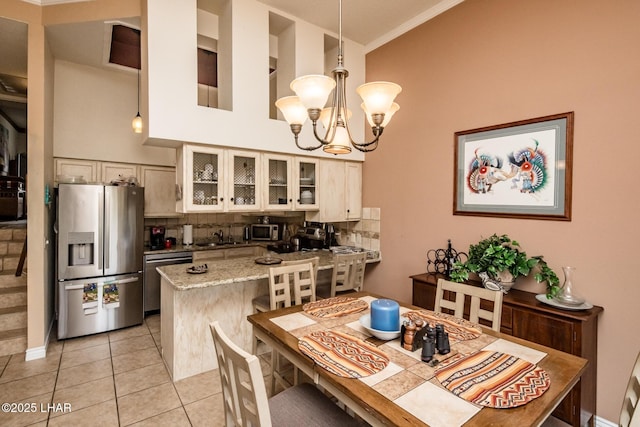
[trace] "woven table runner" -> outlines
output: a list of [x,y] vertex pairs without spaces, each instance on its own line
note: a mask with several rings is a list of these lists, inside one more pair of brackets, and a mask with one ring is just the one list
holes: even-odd
[[418,319],[428,323],[433,327],[438,323],[443,324],[445,330],[449,335],[449,339],[451,344],[461,341],[471,340],[479,337],[482,333],[480,326],[465,319],[458,318],[444,313],[438,313],[426,310],[418,310],[416,311],[407,312],[404,316],[415,322]]
[[303,305],[303,311],[308,314],[312,315],[316,317],[327,318],[339,317],[359,312],[368,308],[369,306],[366,301],[350,297],[346,297],[340,296],[311,302]]
[[550,380],[546,371],[532,363],[508,354],[489,351],[479,351],[436,371],[436,377],[441,384],[456,395],[470,402],[483,406],[495,408],[511,408],[523,405],[542,395],[550,387]]
[[357,378],[369,376],[382,370],[389,364],[389,358],[379,349],[357,338],[347,334],[335,331],[316,331],[299,339],[298,346],[301,352],[309,357],[318,365],[324,369],[338,376],[349,378]]

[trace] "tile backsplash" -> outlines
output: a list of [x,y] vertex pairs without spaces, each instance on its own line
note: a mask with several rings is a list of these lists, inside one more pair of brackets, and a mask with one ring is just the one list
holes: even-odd
[[380,208],[364,207],[362,214],[362,219],[357,222],[343,222],[334,224],[335,229],[340,232],[338,243],[345,245],[356,246],[372,250],[381,251],[380,244],[380,232],[381,228],[380,219]]
[[304,221],[304,213],[296,212],[274,215],[267,213],[257,213],[253,214],[243,213],[198,213],[186,214],[182,217],[176,218],[145,218],[145,245],[148,245],[149,235],[149,228],[153,226],[165,226],[165,237],[170,238],[175,238],[178,244],[182,244],[183,225],[188,224],[193,224],[193,237],[194,241],[201,241],[213,238],[214,233],[222,230],[226,240],[230,234],[234,241],[242,241],[243,231],[244,226],[249,224],[258,223],[266,215],[271,217],[271,223],[295,225],[301,226]]
[[[281,213],[197,213],[187,214],[178,218],[145,218],[145,244],[148,244],[149,236],[149,228],[153,226],[164,226],[166,230],[165,238],[175,238],[178,244],[182,244],[183,224],[193,224],[193,241],[201,241],[213,238],[214,233],[222,230],[226,240],[230,233],[234,241],[242,241],[244,226],[250,224],[259,222],[265,214],[271,217],[271,223],[286,224],[300,227],[304,222],[304,212],[289,212],[285,214]],[[381,229],[380,218],[380,208],[364,207],[360,221],[334,223],[335,230],[340,233],[337,237],[338,244],[362,247],[362,248],[380,251],[380,233]]]

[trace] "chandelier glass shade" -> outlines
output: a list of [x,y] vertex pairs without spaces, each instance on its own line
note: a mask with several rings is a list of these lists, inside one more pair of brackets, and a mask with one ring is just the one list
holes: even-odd
[[[383,130],[400,107],[393,99],[402,91],[401,87],[395,83],[382,81],[366,83],[358,87],[356,91],[363,100],[362,107],[371,126],[374,138],[371,142],[358,143],[353,140],[349,127],[350,112],[347,107],[346,94],[346,79],[349,73],[343,66],[342,17],[342,0],[339,1],[339,31],[338,64],[332,72],[333,78],[323,75],[307,75],[296,78],[290,85],[291,90],[295,92],[297,96],[289,96],[278,99],[275,104],[289,124],[298,148],[309,151],[323,147],[324,151],[333,154],[347,154],[351,152],[351,146],[362,152],[369,152],[376,149]],[[319,145],[304,147],[299,144],[298,137],[307,119],[311,120],[315,137]],[[322,121],[325,131],[323,136],[318,133],[318,120]],[[325,108],[326,103],[332,93],[330,106]]]

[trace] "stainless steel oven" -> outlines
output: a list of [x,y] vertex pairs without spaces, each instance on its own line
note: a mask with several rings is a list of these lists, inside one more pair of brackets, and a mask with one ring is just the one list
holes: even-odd
[[193,258],[191,252],[185,251],[183,252],[166,252],[154,254],[148,254],[144,256],[144,274],[143,278],[144,298],[144,314],[150,314],[159,312],[160,306],[160,283],[161,279],[160,275],[156,270],[157,267],[176,264],[191,263]]

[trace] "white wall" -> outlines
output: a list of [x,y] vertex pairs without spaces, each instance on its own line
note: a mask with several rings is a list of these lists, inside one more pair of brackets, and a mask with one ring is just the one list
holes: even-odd
[[56,59],[55,64],[54,95],[54,157],[90,159],[105,161],[126,162],[175,166],[175,150],[142,145],[142,135],[133,133],[130,123],[137,111],[137,74],[133,72],[111,71]]
[[[312,73],[318,74],[324,71],[324,30],[253,0],[234,0],[230,6],[232,42],[231,63],[229,67],[222,66],[220,70],[220,105],[229,110],[198,107],[197,102],[196,75],[197,6],[195,0],[177,2],[170,0],[153,0],[146,3],[147,13],[143,20],[148,36],[148,48],[142,52],[148,62],[143,79],[149,94],[148,103],[148,124],[145,135],[149,138],[144,144],[171,145],[176,146],[185,141],[198,143],[249,148],[300,154],[306,154],[295,147],[289,127],[285,121],[269,119],[268,99],[269,95],[269,10],[295,22],[295,63],[297,76]],[[364,115],[359,106],[361,102],[354,89],[365,80],[364,46],[345,40],[345,63],[350,73],[348,81],[348,103],[354,114],[351,123],[353,136],[360,142],[364,137]],[[224,61],[225,24],[223,15],[219,23],[220,35],[219,60]],[[315,145],[309,122],[301,134],[301,145]],[[364,154],[355,152],[345,158],[364,160]],[[225,98],[227,91],[231,91],[232,101],[230,108]],[[320,149],[310,155],[326,156]],[[173,31],[167,31],[169,22]],[[231,72],[230,79],[223,74]]]

